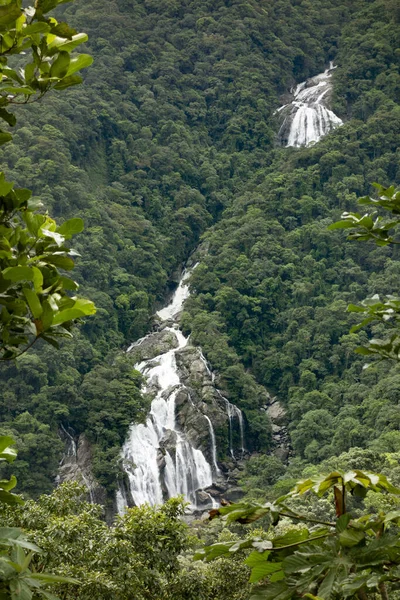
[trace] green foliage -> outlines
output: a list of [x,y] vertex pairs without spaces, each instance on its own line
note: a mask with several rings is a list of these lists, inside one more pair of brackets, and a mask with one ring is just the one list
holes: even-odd
[[[373,241],[379,246],[383,246],[400,243],[395,239],[400,220],[397,216],[400,212],[400,191],[393,186],[387,189],[378,184],[374,184],[380,194],[376,200],[368,196],[359,199],[359,204],[371,206],[390,212],[390,220],[378,214],[377,210],[362,216],[357,213],[342,213],[342,220],[331,225],[329,229],[353,229],[347,239],[361,241]],[[389,339],[370,339],[367,346],[357,348],[356,352],[365,356],[374,356],[383,359],[400,360],[400,338],[397,331],[400,314],[400,300],[397,296],[389,295],[381,301],[379,294],[375,294],[370,298],[364,299],[360,305],[349,304],[347,311],[363,315],[363,321],[352,327],[351,332],[356,332],[366,326],[378,321],[386,325],[389,330]]]
[[[17,482],[15,476],[11,476],[9,480],[0,479],[0,502],[10,504],[21,503],[21,498],[10,491],[15,487]],[[16,451],[12,447],[15,443],[11,437],[5,436],[0,436],[0,462],[5,462],[12,463],[15,459],[17,455]]]
[[[352,354],[355,347],[367,344],[367,332],[347,333],[356,320],[343,308],[379,291],[386,297],[400,282],[396,250],[389,245],[370,251],[361,245],[350,245],[326,228],[344,211],[354,211],[357,196],[368,194],[371,180],[389,185],[398,178],[399,84],[396,50],[399,46],[395,11],[390,1],[296,2],[281,0],[272,3],[210,2],[163,3],[123,0],[90,0],[59,5],[57,19],[89,33],[88,50],[95,58],[93,67],[84,72],[85,85],[47,96],[46,105],[31,104],[28,119],[21,113],[13,140],[0,153],[0,157],[16,187],[29,187],[60,222],[79,216],[85,221],[86,231],[74,238],[74,246],[81,255],[73,272],[83,294],[95,301],[98,312],[85,322],[73,339],[62,344],[56,370],[51,349],[39,344],[34,362],[0,370],[10,387],[0,394],[1,418],[12,430],[14,418],[27,411],[49,429],[56,446],[58,426],[72,426],[77,436],[90,431],[81,386],[88,373],[103,364],[110,369],[118,351],[151,329],[151,316],[175,285],[178,269],[205,233],[204,248],[208,250],[192,279],[194,293],[183,322],[218,374],[218,383],[244,411],[249,449],[270,450],[274,436],[265,411],[266,389],[286,406],[299,458],[317,463],[356,445],[364,448],[392,430],[397,419],[396,368],[379,365],[362,372],[364,357]],[[289,87],[322,70],[331,58],[338,66],[334,74],[335,108],[346,124],[311,148],[276,149],[275,134],[279,126],[273,114]],[[108,480],[107,461],[115,454],[116,436],[110,420],[108,441],[95,452],[99,476]],[[51,489],[56,461],[53,457],[36,493]],[[317,435],[322,420],[326,436]],[[29,471],[29,457],[20,468]],[[371,334],[380,338],[379,324]],[[97,386],[96,396],[95,405],[102,399]]]
[[[70,56],[71,51],[88,39],[86,34],[78,33],[66,23],[58,23],[55,18],[44,15],[67,0],[40,0],[32,7],[22,7],[22,0],[6,0],[2,4],[0,14],[1,56],[0,71],[2,78],[0,89],[0,118],[13,127],[16,122],[15,116],[4,108],[9,105],[27,104],[36,101],[53,89],[61,90],[82,82],[82,78],[74,73],[91,65],[93,61],[91,56],[84,54]],[[9,63],[15,55],[24,55],[24,68],[18,70],[10,67]],[[0,144],[12,139],[10,134],[0,131]]]
[[[22,354],[40,338],[45,340],[58,348],[57,338],[71,336],[70,329],[76,319],[95,313],[94,303],[88,300],[69,296],[69,292],[78,288],[77,283],[61,274],[57,269],[70,270],[75,266],[72,257],[75,253],[64,244],[72,235],[83,231],[82,219],[71,219],[60,226],[46,214],[40,214],[36,211],[41,204],[31,199],[32,193],[27,189],[14,188],[14,184],[6,181],[4,173],[0,174],[0,360],[11,360]],[[25,104],[39,99],[53,88],[61,89],[83,81],[75,72],[93,63],[89,55],[70,56],[70,52],[88,37],[84,34],[78,34],[65,23],[59,23],[52,17],[43,16],[62,2],[58,0],[36,2],[34,7],[22,8],[22,0],[6,0],[0,8],[0,35],[1,39],[0,58],[0,117],[13,127],[16,122],[15,116],[4,108],[10,104]],[[24,65],[17,71],[9,66],[9,61],[12,56],[23,57]],[[11,134],[0,131],[0,144],[11,140]]]
[[200,597],[206,600],[244,600],[243,590],[247,590],[248,569],[238,561],[232,567],[228,561],[223,560],[208,568],[190,563],[181,555],[190,550],[191,539],[186,525],[182,519],[184,506],[181,500],[174,499],[157,508],[146,506],[130,509],[110,527],[102,519],[102,508],[85,501],[85,488],[75,483],[62,484],[53,494],[41,496],[36,502],[28,501],[19,509],[11,511],[3,507],[1,511],[2,520],[10,527],[22,527],[31,543],[39,544],[43,551],[33,557],[33,566],[39,570],[50,570],[63,578],[70,577],[80,580],[80,585],[57,585],[56,592],[59,598],[75,598],[81,600],[92,598],[94,593],[98,600],[122,600],[133,597],[139,600],[150,600],[154,598],[166,600],[194,600]]
[[[358,323],[355,313],[345,314],[345,307],[379,291],[382,303],[391,302],[390,294],[400,285],[397,247],[388,245],[372,249],[364,245],[349,245],[336,233],[325,230],[341,211],[353,211],[357,197],[370,193],[370,181],[378,180],[388,186],[399,177],[397,154],[400,114],[397,107],[400,79],[396,55],[399,39],[394,13],[384,2],[377,2],[352,3],[352,12],[340,35],[335,34],[338,51],[331,48],[338,66],[334,73],[335,107],[346,122],[343,126],[310,148],[275,150],[265,162],[260,160],[244,186],[236,188],[234,198],[219,220],[203,237],[209,251],[191,279],[195,295],[187,302],[183,325],[219,373],[219,382],[245,412],[252,441],[265,450],[271,445],[271,436],[261,445],[257,444],[257,416],[248,407],[264,405],[265,397],[258,386],[265,388],[287,408],[291,440],[297,455],[307,462],[316,463],[356,446],[366,447],[383,432],[379,420],[378,431],[374,429],[366,406],[390,402],[384,393],[385,382],[396,376],[396,366],[376,365],[364,372],[364,356],[353,354],[356,348],[367,344],[368,337],[380,340],[383,326],[375,320],[367,333],[360,330],[349,336],[349,329]],[[392,347],[381,348],[373,341],[369,347],[374,353],[395,351],[398,342],[387,340]],[[241,169],[248,174],[252,172],[250,161],[242,155]],[[388,419],[383,427],[387,431],[393,428]],[[301,20],[308,21],[305,8]],[[236,377],[230,376],[233,363]],[[377,400],[379,383],[381,398]]]
[[74,233],[78,233],[84,228],[81,219],[72,219],[57,228],[56,222],[47,215],[37,214],[35,205],[29,204],[31,193],[27,190],[15,188],[0,174],[0,226],[2,251],[0,253],[0,295],[1,310],[0,317],[0,360],[10,360],[22,354],[40,338],[59,348],[57,337],[72,337],[70,330],[75,322],[80,318],[95,313],[94,303],[89,300],[70,296],[69,291],[78,289],[78,284],[57,269],[70,270],[74,267],[74,251],[67,247],[65,243]]
[[[30,567],[35,555],[41,552],[40,548],[28,540],[20,528],[2,526],[0,530],[0,594],[3,598],[13,600],[30,600],[34,595],[54,600],[56,597],[50,594],[45,588],[46,584],[74,583],[79,584],[77,580],[70,578],[58,576],[44,572],[38,572]],[[24,504],[22,498],[10,492],[16,485],[16,479],[14,475],[8,480],[0,480],[0,512],[7,506],[12,506]],[[12,438],[5,436],[0,436],[0,462],[13,462],[16,457],[16,452],[11,446],[15,443]]]
[[[383,598],[389,598],[388,593],[399,589],[399,573],[400,555],[398,541],[398,526],[400,522],[400,514],[398,510],[363,515],[357,519],[347,509],[347,495],[364,498],[372,491],[398,496],[400,490],[392,485],[385,476],[358,470],[345,473],[337,471],[316,479],[312,478],[299,482],[291,493],[280,498],[273,504],[236,504],[218,509],[215,514],[230,522],[250,523],[269,514],[274,526],[283,518],[288,518],[303,526],[290,529],[284,534],[274,533],[270,540],[261,542],[256,538],[230,544],[216,544],[203,548],[194,558],[210,561],[221,555],[230,555],[247,548],[255,548],[244,561],[251,569],[250,582],[262,584],[254,587],[251,600],[272,600],[276,598],[286,599],[304,597],[329,600],[349,598],[373,598],[376,592]],[[297,513],[287,505],[288,498],[305,495],[311,491],[320,497],[333,491],[337,520],[327,522]]]

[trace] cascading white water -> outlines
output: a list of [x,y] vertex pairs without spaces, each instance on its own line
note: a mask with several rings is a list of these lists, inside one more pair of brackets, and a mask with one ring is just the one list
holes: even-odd
[[231,403],[218,391],[220,398],[225,402],[226,406],[227,413],[229,421],[229,439],[230,453],[233,459],[235,458],[233,441],[234,422],[235,416],[238,420],[241,439],[241,447],[240,449],[242,458],[245,452],[244,439],[244,423],[242,411],[238,407]]
[[[212,483],[212,469],[201,450],[193,447],[182,432],[177,429],[175,418],[175,401],[178,391],[184,387],[181,382],[176,363],[176,352],[185,347],[188,341],[173,320],[181,312],[184,301],[189,297],[189,288],[186,282],[191,272],[185,272],[169,305],[156,313],[162,320],[172,322],[172,326],[164,329],[174,334],[177,338],[178,346],[153,359],[144,361],[134,367],[146,377],[147,382],[144,391],[157,390],[156,396],[152,402],[149,416],[145,424],[133,424],[130,429],[128,438],[123,447],[122,452],[124,468],[129,480],[129,491],[136,506],[146,503],[153,505],[160,504],[164,501],[163,483],[170,497],[181,495],[194,507],[196,506],[196,491],[209,487]],[[172,436],[175,451],[167,450],[164,454],[165,463],[161,475],[159,462],[161,444],[166,435]],[[217,475],[219,471],[216,461],[215,437],[211,422],[206,417],[211,425],[210,432],[212,443],[212,455],[214,469]],[[117,493],[117,505],[119,513],[123,512],[126,501],[122,490]],[[146,339],[143,338],[129,348],[139,345]],[[210,503],[214,505],[211,496]]]
[[[245,452],[244,439],[244,420],[242,411],[235,405],[229,402],[226,397],[225,398],[217,388],[216,390],[218,395],[225,402],[229,423],[229,445],[231,457],[235,459],[233,443],[234,419],[238,419],[241,441],[241,455],[243,456]],[[208,374],[209,374],[213,383],[215,380],[215,374],[211,370],[200,348],[198,348],[199,354],[201,360],[205,366]],[[215,434],[210,431],[211,437]]]
[[198,266],[198,262],[189,270],[185,270],[179,283],[178,287],[173,296],[170,303],[164,308],[160,310],[156,313],[162,321],[166,321],[175,318],[181,311],[183,307],[184,302],[190,295],[189,285],[187,283],[188,277],[189,279],[191,272]]
[[77,448],[76,443],[72,435],[67,431],[63,425],[64,424],[61,424],[61,428],[68,439],[68,443],[66,451],[64,456],[62,460],[61,459],[61,463],[62,465],[65,458],[65,457],[69,457],[71,456],[76,457],[77,453]]
[[216,439],[214,429],[212,423],[210,419],[207,415],[204,415],[204,416],[208,423],[210,432],[211,444],[212,457],[214,470],[217,475],[221,474],[220,473],[220,470],[217,463],[217,458]]
[[332,72],[335,68],[332,63],[328,69],[314,77],[296,86],[293,92],[294,99],[291,103],[281,107],[277,112],[285,111],[285,118],[279,132],[279,137],[287,147],[298,147],[307,146],[316,142],[332,130],[343,124],[342,120],[328,107],[332,86],[331,78]]

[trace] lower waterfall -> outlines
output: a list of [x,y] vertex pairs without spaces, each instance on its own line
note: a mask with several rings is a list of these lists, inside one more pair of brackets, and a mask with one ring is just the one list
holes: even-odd
[[[194,406],[189,391],[181,380],[175,355],[188,345],[188,340],[179,328],[178,319],[185,301],[189,296],[189,287],[187,281],[191,271],[185,271],[177,289],[168,305],[156,314],[162,321],[160,332],[167,332],[176,338],[175,347],[155,357],[138,363],[134,367],[141,372],[147,381],[142,391],[154,395],[148,417],[145,424],[132,424],[127,439],[122,448],[123,468],[126,474],[128,487],[125,491],[122,486],[117,493],[117,507],[119,514],[123,513],[128,503],[127,494],[136,506],[146,503],[153,505],[161,504],[169,497],[181,495],[190,503],[191,510],[198,508],[197,493],[202,492],[201,509],[218,505],[212,497],[205,491],[222,474],[217,463],[217,453],[216,438],[212,422],[207,415],[199,413],[199,418],[206,420],[209,433],[209,445],[211,461],[209,462],[201,449],[194,447],[176,421],[176,398],[181,391],[186,392],[188,401]],[[244,429],[242,413],[216,390],[216,392],[226,404],[229,423],[229,444],[230,454],[234,457],[232,442],[232,421],[234,417],[238,418],[240,426],[242,457],[244,450]],[[138,347],[149,338],[151,334],[130,345],[128,352]],[[214,377],[207,365],[207,370],[213,382]],[[207,364],[199,348],[200,359]]]
[[331,78],[334,67],[332,63],[328,69],[312,78],[299,84],[292,90],[293,98],[292,102],[281,107],[277,112],[283,112],[285,117],[279,132],[279,137],[283,145],[290,147],[298,147],[307,146],[316,142],[335,128],[343,124],[342,120],[329,108],[332,86]]

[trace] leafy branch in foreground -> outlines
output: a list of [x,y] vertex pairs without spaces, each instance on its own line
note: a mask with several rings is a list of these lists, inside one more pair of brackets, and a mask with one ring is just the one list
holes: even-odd
[[[400,244],[400,239],[397,234],[400,223],[400,188],[391,187],[385,188],[379,184],[373,183],[378,192],[378,198],[373,198],[366,196],[359,199],[359,204],[373,207],[374,211],[363,214],[343,212],[341,220],[329,226],[329,230],[344,229],[351,230],[347,239],[361,241],[373,241],[379,246],[396,245]],[[350,304],[347,311],[359,314],[363,318],[361,322],[352,327],[351,332],[353,333],[374,322],[381,322],[393,328],[387,339],[371,339],[367,346],[357,348],[355,352],[367,356],[378,356],[381,360],[386,359],[400,360],[400,336],[397,330],[400,317],[400,297],[390,295],[382,298],[376,294],[366,299],[359,305]],[[376,209],[391,212],[390,218],[380,215]]]
[[59,226],[47,215],[34,212],[37,204],[31,201],[31,191],[24,189],[15,189],[13,184],[5,181],[4,174],[0,174],[0,334],[0,360],[7,360],[17,357],[27,350],[37,339],[41,338],[57,347],[56,337],[71,337],[70,329],[77,318],[95,313],[94,304],[88,300],[69,296],[68,292],[78,290],[78,284],[59,272],[59,268],[69,271],[74,267],[75,252],[66,246],[66,241],[83,230],[83,221],[78,218],[72,219]]
[[[93,59],[89,54],[70,55],[73,50],[88,39],[86,34],[79,33],[64,22],[59,23],[54,17],[46,17],[47,13],[58,5],[71,0],[36,0],[34,6],[22,7],[22,0],[2,0],[0,7],[0,117],[12,127],[17,121],[14,115],[6,110],[6,106],[12,104],[26,104],[40,99],[51,89],[61,90],[73,85],[81,83],[83,79],[76,73],[91,64]],[[9,62],[12,57],[24,54],[24,67],[10,68]],[[13,137],[8,133],[0,130],[0,144],[4,144]]]
[[[33,201],[29,190],[15,188],[13,183],[6,181],[4,173],[0,173],[0,361],[11,360],[23,354],[40,338],[58,348],[57,338],[71,336],[71,328],[77,319],[95,313],[93,302],[70,295],[78,289],[78,284],[58,270],[69,271],[74,267],[73,257],[78,255],[65,244],[72,236],[83,231],[83,222],[80,218],[71,219],[59,226],[46,214],[40,214],[41,203]],[[84,54],[76,55],[70,54],[78,45],[87,40],[87,34],[78,33],[66,23],[58,23],[56,19],[47,16],[48,12],[68,0],[36,0],[34,7],[22,8],[22,0],[3,0],[0,4],[0,118],[12,126],[16,124],[16,117],[4,108],[11,104],[24,104],[39,99],[51,89],[60,90],[83,81],[77,72],[93,63],[91,56]],[[11,139],[11,134],[0,131],[0,145]],[[11,68],[8,61],[13,57],[16,61],[17,68]]]
[[[382,512],[375,514],[366,514],[356,519],[347,509],[348,495],[363,499],[370,490],[398,497],[400,491],[382,475],[356,470],[345,473],[335,471],[324,477],[299,482],[292,492],[272,503],[261,504],[251,503],[235,504],[212,511],[209,518],[221,517],[226,521],[247,524],[269,515],[274,526],[283,517],[293,520],[297,527],[289,530],[284,535],[273,535],[269,541],[255,537],[237,542],[215,544],[204,548],[196,554],[195,559],[209,561],[222,556],[232,556],[235,552],[251,549],[245,561],[251,570],[251,582],[256,584],[250,600],[287,600],[299,598],[308,598],[316,600],[368,599],[377,594],[384,600],[389,597],[387,592],[400,589],[400,541],[398,533],[400,522],[400,511]],[[286,504],[288,500],[310,492],[320,497],[329,493],[335,505],[336,519],[332,522],[319,521],[297,513]]]

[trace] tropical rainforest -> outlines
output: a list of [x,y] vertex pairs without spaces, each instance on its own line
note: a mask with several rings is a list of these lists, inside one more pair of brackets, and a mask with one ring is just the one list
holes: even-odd
[[[84,84],[66,90],[50,92],[42,102],[12,109],[17,117],[12,141],[0,147],[1,167],[10,182],[30,190],[58,222],[80,217],[86,227],[73,241],[78,255],[74,274],[83,295],[95,303],[98,312],[83,319],[57,351],[42,340],[15,361],[0,362],[0,434],[14,437],[19,458],[2,468],[5,476],[15,474],[28,505],[12,518],[5,510],[3,518],[8,525],[35,530],[34,541],[44,548],[46,568],[53,569],[63,560],[62,575],[79,578],[85,570],[89,588],[64,598],[91,598],[96,584],[100,598],[126,598],[133,580],[138,598],[247,598],[248,567],[237,560],[194,566],[184,557],[197,545],[177,519],[183,509],[177,500],[166,504],[159,513],[146,507],[108,531],[97,508],[83,500],[78,487],[61,487],[51,495],[64,446],[59,434],[63,427],[85,435],[93,446],[94,474],[112,497],[116,490],[120,451],[131,422],[144,420],[150,404],[141,391],[143,379],[125,348],[152,329],[154,314],[176,286],[182,266],[200,245],[201,259],[190,280],[192,293],[182,317],[183,330],[202,350],[228,396],[243,412],[250,456],[243,469],[241,484],[250,500],[286,494],[298,478],[340,468],[379,470],[400,485],[400,370],[396,361],[374,361],[365,368],[366,357],[354,350],[385,330],[381,322],[350,333],[358,318],[345,308],[375,294],[388,295],[400,290],[399,247],[347,241],[342,231],[327,230],[346,211],[356,211],[358,197],[373,194],[373,181],[388,187],[399,182],[400,88],[400,8],[396,0],[102,0],[77,0],[58,5],[55,16],[90,36],[83,49],[94,57],[93,65],[83,72]],[[280,147],[278,110],[291,87],[324,70],[331,60],[334,64],[332,108],[345,124],[307,148]],[[267,397],[277,397],[286,410],[290,455],[284,460],[274,455],[272,428],[263,410]],[[90,541],[91,559],[81,556],[73,534],[75,527]],[[239,524],[222,533],[214,523],[209,539],[238,539]],[[162,548],[156,564],[148,555],[150,543]],[[139,549],[129,557],[126,544],[134,539]],[[57,538],[62,521],[66,537]]]

